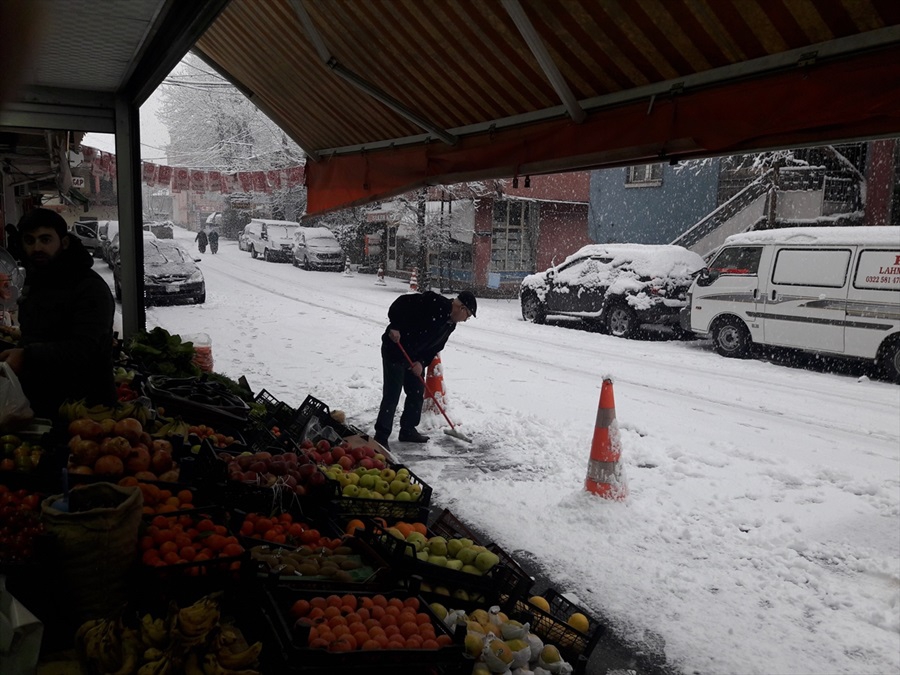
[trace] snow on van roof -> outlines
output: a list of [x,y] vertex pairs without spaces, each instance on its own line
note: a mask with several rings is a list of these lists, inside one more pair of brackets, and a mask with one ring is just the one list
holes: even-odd
[[257,222],[265,224],[269,226],[299,227],[299,223],[294,221],[267,219],[254,218],[251,222]]
[[625,244],[591,244],[584,247],[566,258],[565,262],[587,256],[600,256],[613,258],[613,266],[628,261],[636,273],[642,276],[657,278],[671,276],[675,274],[691,273],[704,267],[705,263],[700,255],[678,245]]
[[859,245],[900,246],[900,226],[838,226],[836,227],[800,227],[755,231],[732,235],[725,240],[724,245],[733,244],[759,244],[782,243],[812,245]]

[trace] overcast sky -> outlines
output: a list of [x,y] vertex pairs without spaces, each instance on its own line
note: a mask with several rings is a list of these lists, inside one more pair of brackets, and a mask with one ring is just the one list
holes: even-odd
[[[169,140],[169,135],[167,129],[156,117],[156,113],[160,100],[161,89],[157,89],[140,109],[141,159],[159,163],[165,163],[165,147]],[[112,134],[87,133],[83,144],[108,152],[115,153],[115,140]]]

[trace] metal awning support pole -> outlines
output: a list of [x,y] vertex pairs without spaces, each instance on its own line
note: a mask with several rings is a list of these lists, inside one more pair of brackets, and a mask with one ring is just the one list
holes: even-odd
[[120,246],[119,251],[121,265],[122,323],[123,340],[145,329],[143,267],[142,209],[140,187],[142,179],[140,161],[139,124],[139,110],[120,96],[115,103],[115,137],[117,164],[117,187]]

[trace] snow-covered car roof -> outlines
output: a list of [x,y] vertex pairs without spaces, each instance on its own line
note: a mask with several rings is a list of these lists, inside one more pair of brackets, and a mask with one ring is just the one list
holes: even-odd
[[837,227],[798,227],[748,232],[729,236],[722,245],[747,244],[793,243],[808,245],[812,244],[833,245],[853,245],[900,246],[900,226],[839,226]]
[[257,222],[265,224],[269,226],[300,227],[299,223],[294,221],[277,220],[271,219],[254,219],[250,222]]
[[640,276],[654,278],[690,274],[706,266],[700,255],[683,247],[675,245],[627,244],[592,244],[583,247],[566,258],[563,265],[573,260],[589,256],[607,257],[612,258],[614,266],[626,263]]
[[305,227],[300,228],[307,238],[313,239],[316,238],[334,238],[333,232],[329,229],[325,227]]

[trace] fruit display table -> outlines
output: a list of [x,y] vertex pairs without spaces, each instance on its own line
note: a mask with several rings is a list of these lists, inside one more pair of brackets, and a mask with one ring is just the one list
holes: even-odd
[[[296,408],[263,390],[255,394],[215,372],[165,378],[147,369],[147,361],[125,361],[117,372],[121,402],[109,409],[71,400],[62,406],[60,423],[27,442],[10,434],[0,440],[14,463],[0,466],[0,569],[11,592],[45,624],[39,673],[321,673],[448,674],[532,672],[581,672],[604,627],[586,611],[552,590],[533,596],[533,580],[502,548],[479,538],[447,509],[434,516],[433,500],[440,493],[325,403],[310,395]],[[98,531],[116,546],[92,542]],[[176,355],[184,371],[184,345],[179,342]],[[169,344],[158,332],[153,339]]]

